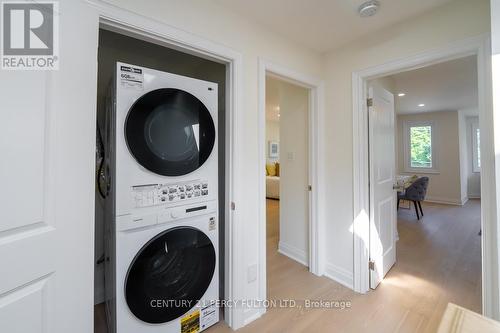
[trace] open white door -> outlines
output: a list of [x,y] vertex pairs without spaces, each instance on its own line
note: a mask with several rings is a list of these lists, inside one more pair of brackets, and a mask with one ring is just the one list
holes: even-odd
[[59,37],[59,71],[41,71],[35,70],[13,71],[0,70],[0,205],[2,212],[0,223],[0,331],[12,333],[87,333],[93,331],[93,269],[95,126],[96,78],[96,55],[98,31],[98,19],[85,1],[77,0],[59,1]]
[[382,88],[376,86],[369,88],[369,125],[370,169],[370,285],[374,290],[395,263],[396,257],[396,193],[393,188],[395,181],[395,123],[394,96]]

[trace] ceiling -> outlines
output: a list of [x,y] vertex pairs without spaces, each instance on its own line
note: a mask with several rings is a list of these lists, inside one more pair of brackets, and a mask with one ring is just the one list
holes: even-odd
[[358,8],[365,0],[236,0],[212,0],[217,3],[250,19],[283,36],[290,40],[314,50],[321,52],[325,52],[377,30],[394,24],[454,0],[379,0],[381,4],[379,11],[374,17],[360,18],[357,12]]
[[[476,57],[474,56],[467,57],[434,65],[415,70],[400,73],[389,77],[392,81],[395,89],[395,106],[397,114],[403,114],[436,111],[453,111],[466,109],[477,108],[478,94],[477,72]],[[398,97],[398,93],[405,93],[405,97]],[[426,105],[423,107],[418,107],[422,103]]]

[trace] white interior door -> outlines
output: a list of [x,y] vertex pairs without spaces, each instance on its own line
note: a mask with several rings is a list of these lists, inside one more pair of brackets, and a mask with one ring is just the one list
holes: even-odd
[[0,204],[2,211],[0,226],[0,331],[12,333],[44,333],[93,332],[93,263],[95,130],[96,60],[98,20],[85,1],[75,0],[59,1],[59,24],[60,66],[58,71],[0,71],[0,185]]
[[369,113],[370,181],[370,288],[376,288],[380,282],[395,263],[396,257],[396,192],[392,189],[395,182],[395,124],[394,97],[391,93],[380,87],[376,86],[369,88],[369,96],[372,102],[368,109]]

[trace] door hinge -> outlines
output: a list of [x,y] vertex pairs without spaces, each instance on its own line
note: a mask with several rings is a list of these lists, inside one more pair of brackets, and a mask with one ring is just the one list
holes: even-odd
[[308,185],[308,191],[312,191],[312,185]]
[[369,261],[369,270],[370,270],[374,271],[375,269],[375,262],[373,261]]
[[231,202],[230,206],[231,210],[233,210],[234,212],[235,208],[235,203],[233,202]]
[[372,98],[368,98],[367,101],[367,105],[368,107],[372,107],[373,105],[373,99]]

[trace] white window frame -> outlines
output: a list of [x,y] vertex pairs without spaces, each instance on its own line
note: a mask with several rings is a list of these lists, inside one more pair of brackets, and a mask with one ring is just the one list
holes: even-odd
[[[437,134],[435,129],[435,125],[433,121],[404,121],[403,126],[404,148],[405,172],[410,173],[424,174],[429,173],[439,173],[438,169],[436,149],[436,138]],[[422,126],[431,126],[431,141],[432,167],[428,168],[424,167],[411,167],[410,135],[411,135],[410,130],[411,127],[419,127]]]
[[481,170],[480,163],[478,163],[478,149],[477,134],[477,130],[479,130],[479,122],[474,120],[471,124],[471,133],[472,153],[472,171],[475,173],[480,173]]

